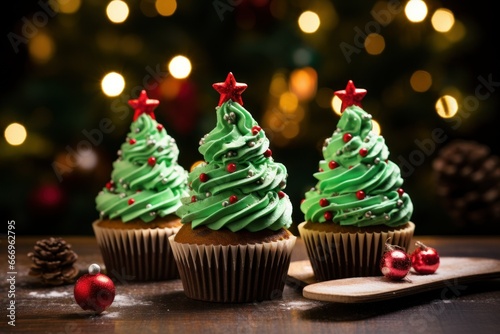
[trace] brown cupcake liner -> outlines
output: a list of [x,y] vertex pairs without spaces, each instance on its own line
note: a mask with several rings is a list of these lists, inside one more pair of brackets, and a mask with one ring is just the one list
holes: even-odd
[[238,245],[204,245],[176,243],[172,235],[169,239],[178,268],[185,294],[188,298],[205,301],[228,303],[238,303],[260,301],[281,298],[283,291],[291,258],[291,254],[296,240],[296,236],[290,236],[289,239],[260,244]]
[[415,225],[410,221],[408,227],[403,229],[385,232],[348,233],[334,232],[323,232],[306,229],[303,227],[306,221],[298,225],[299,233],[305,244],[308,256],[317,281],[323,281],[342,278],[355,277],[378,276],[382,275],[379,266],[380,261],[385,250],[385,243],[389,240],[390,245],[396,245],[408,250],[414,233]]
[[107,275],[118,280],[119,282],[136,281],[156,281],[180,278],[177,268],[168,239],[172,235],[174,235],[181,227],[170,228],[136,229],[118,229],[104,228],[97,225],[99,221],[95,221],[92,225],[101,254],[104,262]]

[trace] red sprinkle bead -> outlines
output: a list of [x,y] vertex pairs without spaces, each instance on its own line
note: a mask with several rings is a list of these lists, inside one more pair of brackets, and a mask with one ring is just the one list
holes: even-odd
[[109,190],[114,187],[114,182],[112,181],[110,181],[106,183],[106,188]]
[[204,173],[201,173],[199,176],[199,180],[202,182],[207,182],[208,180],[208,175]]
[[235,163],[229,163],[226,168],[229,173],[232,173],[236,171],[236,167],[237,168]]
[[163,129],[164,128],[162,124],[158,124],[157,126],[157,130],[161,132]]
[[368,150],[366,148],[362,148],[359,150],[359,154],[363,157],[364,157],[368,154]]
[[284,196],[285,198],[285,193],[283,191],[279,191],[278,194],[278,196],[281,200]]
[[303,198],[302,200],[301,198],[300,204],[302,204],[305,200],[305,198]]
[[324,216],[325,220],[329,221],[332,220],[333,216],[333,215],[331,211],[328,211],[324,213]]
[[129,144],[133,145],[134,144],[136,143],[136,139],[132,138],[129,140]]
[[235,195],[231,195],[229,198],[229,203],[232,204],[238,201],[238,197]]
[[156,158],[154,157],[150,157],[148,160],[148,165],[149,165],[153,167],[156,163]]
[[271,149],[267,149],[264,153],[264,155],[267,159],[268,158],[272,156],[272,152]]
[[131,198],[128,200],[128,205],[131,205],[135,203],[135,199]]
[[352,138],[353,137],[352,134],[348,133],[345,133],[343,136],[343,140],[345,143],[349,142]]
[[253,135],[256,135],[262,130],[260,126],[256,125],[257,126],[253,126],[251,130]]
[[323,172],[324,171],[323,168],[319,168],[318,170],[319,172]]
[[197,198],[194,194],[191,198],[191,202],[194,203],[192,202],[197,202]]
[[319,205],[322,207],[328,206],[330,204],[328,200],[324,198],[321,198],[319,202]]
[[356,195],[357,199],[361,200],[365,198],[366,196],[365,192],[362,190],[360,190],[356,192]]
[[402,195],[403,197],[404,192],[405,191],[401,188],[399,188],[398,187],[397,192],[401,198]]
[[332,160],[332,161],[329,162],[329,167],[330,169],[334,169],[338,167],[339,165],[337,162]]

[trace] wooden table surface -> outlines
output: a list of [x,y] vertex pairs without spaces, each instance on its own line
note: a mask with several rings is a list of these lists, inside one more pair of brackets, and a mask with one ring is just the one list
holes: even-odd
[[[26,254],[33,249],[35,242],[45,237],[27,237],[17,236],[15,244],[16,252],[16,271],[14,287],[4,278],[0,282],[1,314],[0,333],[234,333],[467,333],[498,333],[500,329],[500,279],[492,279],[465,285],[455,285],[419,294],[386,301],[361,304],[346,304],[322,302],[304,298],[300,288],[292,284],[286,284],[283,298],[259,303],[235,304],[220,304],[190,300],[184,295],[180,280],[148,283],[117,283],[115,300],[111,306],[100,315],[93,315],[81,309],[73,299],[73,284],[56,287],[44,287],[28,274],[31,261]],[[486,257],[500,259],[500,236],[470,237],[447,237],[421,236],[418,240],[437,249],[441,256]],[[83,274],[92,262],[104,266],[94,238],[62,236],[79,256],[76,265]],[[4,234],[0,239],[0,269],[3,278],[7,276],[7,238]],[[307,259],[303,242],[299,239],[292,255],[292,261]],[[9,325],[8,308],[10,300],[15,300],[15,327]],[[15,297],[8,295],[14,291]]]

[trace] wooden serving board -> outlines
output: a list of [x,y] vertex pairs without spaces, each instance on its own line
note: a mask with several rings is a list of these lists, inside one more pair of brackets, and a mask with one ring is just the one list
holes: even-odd
[[289,279],[294,283],[303,286],[303,297],[321,301],[345,303],[360,303],[386,300],[441,288],[451,288],[476,281],[500,277],[500,260],[488,258],[460,257],[441,257],[439,267],[434,274],[426,275],[420,275],[412,270],[405,279],[398,281],[391,280],[383,276],[347,278],[321,282],[316,281],[309,260],[291,262],[288,274]]

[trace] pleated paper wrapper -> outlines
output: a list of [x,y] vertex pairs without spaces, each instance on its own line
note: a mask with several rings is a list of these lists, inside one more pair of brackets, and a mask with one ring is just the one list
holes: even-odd
[[385,251],[385,242],[402,247],[408,252],[414,232],[415,226],[411,221],[407,228],[392,231],[384,232],[346,233],[322,232],[303,228],[306,222],[302,222],[298,227],[299,233],[305,244],[308,256],[317,281],[323,281],[342,278],[355,277],[378,276],[382,275],[379,265],[384,251]]
[[174,235],[181,227],[171,228],[133,229],[118,229],[104,228],[97,225],[99,221],[95,221],[92,225],[105,266],[107,275],[115,278],[121,281],[154,281],[167,280],[179,278],[179,274],[177,268],[168,239],[172,235]]
[[276,299],[281,298],[286,280],[292,252],[296,239],[292,234],[289,239],[259,244],[237,245],[206,245],[186,244],[175,242],[173,235],[169,238],[186,296],[192,299],[225,303],[232,303],[251,302]]

